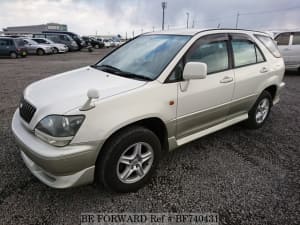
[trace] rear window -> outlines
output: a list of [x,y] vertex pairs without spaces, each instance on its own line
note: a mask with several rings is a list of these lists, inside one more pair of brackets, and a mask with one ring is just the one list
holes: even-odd
[[261,35],[255,35],[258,40],[272,53],[272,55],[278,58],[282,56],[281,55],[275,42],[272,38],[267,36]]

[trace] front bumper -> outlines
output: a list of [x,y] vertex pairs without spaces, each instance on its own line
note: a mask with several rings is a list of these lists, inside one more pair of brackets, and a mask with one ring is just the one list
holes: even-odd
[[57,147],[49,145],[37,137],[22,124],[22,120],[19,114],[19,110],[17,110],[13,116],[12,125],[12,131],[18,143],[22,149],[21,151],[21,155],[26,165],[32,173],[34,175],[44,183],[53,188],[66,188],[85,184],[93,182],[94,176],[95,164],[101,144],[99,142],[95,142],[69,145],[65,147]]

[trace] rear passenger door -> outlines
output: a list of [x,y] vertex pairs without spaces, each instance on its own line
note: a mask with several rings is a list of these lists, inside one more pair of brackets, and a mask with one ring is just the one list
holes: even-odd
[[230,102],[232,98],[234,86],[234,75],[231,64],[229,52],[229,40],[227,34],[213,34],[201,38],[197,41],[194,44],[177,67],[182,67],[178,71],[183,71],[184,65],[188,62],[202,62],[207,64],[207,70],[208,74],[206,78],[197,80],[183,81],[180,82],[178,88],[177,124],[177,139],[179,139],[193,134],[223,122],[226,120],[229,109]]
[[256,93],[258,87],[266,78],[270,73],[270,69],[266,60],[262,52],[255,42],[251,37],[246,34],[231,34],[231,43],[233,55],[233,60],[235,79],[235,84],[234,93],[230,109],[229,119],[233,117],[248,113],[251,107],[256,100],[259,93]]

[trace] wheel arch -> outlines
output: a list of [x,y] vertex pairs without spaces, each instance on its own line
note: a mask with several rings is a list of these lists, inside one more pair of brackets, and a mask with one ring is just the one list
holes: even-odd
[[38,54],[38,51],[41,50],[42,50],[45,55],[45,50],[42,48],[37,48],[36,50],[36,54]]
[[274,100],[276,95],[277,89],[278,89],[277,85],[273,84],[274,85],[271,85],[264,89],[263,91],[265,91],[269,92],[272,98],[272,100]]
[[162,146],[162,148],[165,147],[169,147],[164,145],[167,143],[168,135],[167,127],[161,118],[157,117],[149,117],[147,118],[139,119],[139,120],[132,122],[131,120],[131,122],[120,127],[113,131],[106,139],[103,145],[103,146],[112,138],[118,133],[127,128],[133,126],[141,126],[150,130],[158,137]]
[[127,124],[116,130],[111,134],[106,139],[99,150],[97,158],[97,160],[101,160],[102,156],[106,153],[102,151],[108,143],[109,145],[110,140],[112,140],[117,134],[130,127],[139,126],[146,128],[152,131],[159,138],[162,148],[162,152],[167,152],[169,147],[168,142],[168,132],[167,127],[163,121],[163,120],[157,117],[151,117],[147,118],[141,119],[140,120]]

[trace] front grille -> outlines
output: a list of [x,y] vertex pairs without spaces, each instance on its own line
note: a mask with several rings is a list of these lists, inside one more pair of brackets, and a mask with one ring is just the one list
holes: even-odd
[[33,106],[23,98],[22,98],[20,102],[19,108],[20,116],[28,123],[30,123],[31,120],[34,115],[35,111],[36,113],[36,108]]

